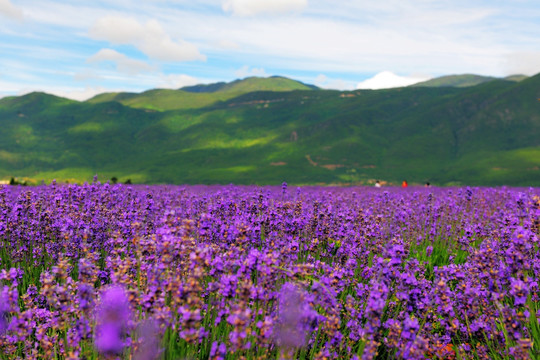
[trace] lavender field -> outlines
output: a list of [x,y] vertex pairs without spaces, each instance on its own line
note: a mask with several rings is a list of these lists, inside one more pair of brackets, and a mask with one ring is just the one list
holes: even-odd
[[540,303],[537,279],[540,272],[540,189],[488,188],[354,188],[198,186],[130,186],[93,183],[89,185],[50,185],[35,188],[0,186],[0,359],[464,359],[527,359],[540,357]]

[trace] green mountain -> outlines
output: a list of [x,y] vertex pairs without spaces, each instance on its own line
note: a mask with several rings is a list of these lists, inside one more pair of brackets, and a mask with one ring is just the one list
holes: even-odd
[[509,81],[518,82],[523,80],[528,77],[524,75],[514,75],[508,76],[502,79],[499,79],[495,77],[483,76],[471,74],[464,74],[462,75],[454,75],[444,76],[436,78],[426,81],[414,84],[413,87],[469,87],[479,85],[488,82],[496,80],[505,80]]
[[484,83],[492,81],[498,79],[494,77],[476,75],[472,74],[463,74],[461,75],[452,75],[439,77],[412,85],[414,87],[466,87],[475,86]]
[[184,87],[180,89],[188,92],[203,93],[226,92],[239,93],[244,93],[256,91],[281,91],[304,90],[317,90],[318,87],[311,85],[302,83],[298,81],[278,76],[273,76],[268,78],[252,77],[236,80],[230,83],[222,82],[211,84],[206,84]]
[[526,79],[528,76],[520,74],[514,74],[516,75],[511,75],[504,78],[504,80],[513,81],[518,82]]
[[470,87],[412,87],[384,90],[360,90],[348,92],[314,89],[297,81],[281,78],[258,79],[252,78],[227,84],[207,85],[176,90],[152,90],[139,94],[125,93],[100,95],[86,102],[77,102],[40,93],[0,99],[0,179],[8,179],[12,176],[37,183],[55,178],[59,181],[89,181],[96,172],[103,181],[114,177],[139,183],[202,183],[277,184],[286,181],[291,184],[366,184],[378,179],[394,184],[406,179],[411,183],[491,185],[540,186],[540,74],[517,82],[497,79]]
[[225,101],[243,94],[256,91],[273,91],[286,92],[296,90],[312,90],[317,88],[297,81],[281,77],[259,78],[261,77],[250,77],[242,80],[237,80],[230,83],[222,83],[185,87],[179,90],[159,89],[150,90],[139,94],[135,93],[108,93],[99,95],[87,101],[94,104],[110,101],[116,101],[131,107],[152,110],[161,111],[185,109],[195,109],[211,105],[221,101]]

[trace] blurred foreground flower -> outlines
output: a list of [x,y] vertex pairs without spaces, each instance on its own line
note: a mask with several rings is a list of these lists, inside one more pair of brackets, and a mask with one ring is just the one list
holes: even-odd
[[0,293],[0,335],[3,335],[6,331],[8,326],[7,315],[7,314],[9,310],[8,295],[7,293],[8,287],[4,287]]
[[309,326],[314,317],[315,313],[305,301],[305,296],[295,284],[288,282],[283,285],[279,295],[279,301],[278,324],[276,334],[276,339],[280,346],[290,349],[301,347],[305,345],[305,341]]
[[122,352],[125,344],[123,338],[127,333],[131,313],[127,296],[124,290],[120,287],[115,286],[107,289],[102,293],[101,301],[97,309],[96,320],[97,323],[96,328],[95,345],[98,351],[103,354],[118,354]]
[[159,327],[157,322],[152,319],[143,321],[137,328],[137,331],[139,342],[138,346],[133,358],[135,360],[150,360],[157,359],[161,352],[160,346],[159,331]]

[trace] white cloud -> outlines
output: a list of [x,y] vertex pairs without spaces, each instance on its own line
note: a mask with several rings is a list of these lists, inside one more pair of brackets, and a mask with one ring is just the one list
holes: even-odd
[[[202,82],[194,77],[183,74],[156,74],[156,75],[146,79],[137,77],[138,81],[147,81],[153,83],[152,88],[178,89],[185,86],[189,86],[199,84]],[[78,88],[77,87],[71,88],[50,88],[45,91],[51,94],[64,97],[75,100],[84,101],[104,92],[119,92],[126,91],[119,88],[107,88],[99,86],[95,87],[88,86],[90,87]]]
[[116,66],[117,70],[129,74],[137,74],[142,72],[146,72],[154,70],[155,68],[148,64],[142,61],[130,58],[125,55],[120,53],[115,50],[111,49],[102,49],[87,59],[87,63],[97,63],[109,61],[113,62]]
[[328,79],[328,77],[327,76],[323,74],[319,74],[315,79],[314,84],[318,86],[327,83]]
[[389,71],[384,71],[377,74],[373,77],[363,81],[357,84],[356,89],[383,89],[401,87],[412,85],[419,82],[426,81],[430,79],[429,77],[420,75],[418,76],[400,76],[393,73]]
[[89,80],[94,80],[101,79],[101,77],[95,71],[87,69],[84,69],[84,70],[77,72],[73,75],[73,79],[77,81],[83,82]]
[[99,94],[106,92],[115,92],[121,90],[113,90],[102,87],[86,87],[84,88],[60,89],[54,89],[47,91],[50,93],[62,97],[74,100],[83,101],[87,100]]
[[522,74],[531,76],[540,73],[540,51],[528,51],[526,52],[516,52],[508,55],[504,64],[505,69],[507,74]]
[[217,47],[218,47],[224,50],[236,50],[240,48],[239,44],[233,41],[229,40],[222,40],[218,42],[217,43]]
[[99,87],[87,87],[51,86],[40,84],[28,84],[24,85],[0,81],[0,98],[4,96],[13,96],[11,95],[21,96],[35,91],[47,93],[66,98],[80,101],[84,101],[98,94],[105,92],[116,92],[122,90]]
[[263,77],[267,77],[269,76],[263,68],[251,68],[247,65],[235,71],[235,75],[239,78],[243,78],[253,76]]
[[20,90],[21,86],[21,84],[17,82],[12,81],[4,80],[0,77],[0,96],[11,96],[15,94]]
[[11,3],[10,0],[0,0],[0,15],[5,15],[6,17],[15,19],[19,20],[23,18],[23,11]]
[[223,10],[237,16],[252,16],[264,13],[276,15],[277,14],[281,14],[293,12],[298,12],[304,9],[307,6],[308,0],[224,0],[222,6]]
[[162,75],[160,83],[159,82],[158,87],[163,88],[179,89],[186,86],[190,86],[199,84],[201,82],[196,78],[188,75],[182,74],[170,74],[166,75]]
[[355,90],[355,84],[351,81],[340,79],[330,78],[323,74],[319,74],[314,80],[314,85],[315,85],[321,88],[327,89],[346,90]]
[[106,40],[114,44],[128,44],[136,42],[142,36],[146,28],[135,19],[112,16],[108,16],[106,17],[102,17],[96,21],[94,25],[90,30],[90,36],[102,40]]
[[[396,28],[360,21],[342,21],[330,18],[312,16],[308,11],[300,17],[266,18],[217,18],[204,20],[222,37],[237,43],[241,47],[234,53],[223,51],[218,57],[255,64],[266,69],[277,68],[290,72],[290,70],[323,72],[329,75],[333,72],[356,74],[397,68],[406,73],[413,73],[420,69],[431,74],[470,72],[496,73],[499,65],[495,54],[500,53],[503,49],[488,39],[471,39],[468,31],[457,29],[447,33],[436,30],[428,31],[424,29],[411,28],[407,24],[400,28]],[[474,31],[475,36],[484,36],[479,32]],[[191,37],[196,37],[195,33],[188,32]],[[211,37],[210,33],[203,33],[204,36]],[[477,40],[484,44],[478,47]]]
[[132,18],[121,17],[117,16],[107,16],[98,19],[89,32],[90,36],[95,39],[108,41],[113,44],[128,44],[136,47],[150,58],[165,61],[179,61],[206,60],[205,56],[201,54],[195,45],[180,39],[175,41],[167,34],[160,23],[156,20],[151,20],[143,24]]
[[40,24],[40,36],[60,30],[61,32],[69,29],[69,33],[64,35],[72,36],[82,31],[86,31],[99,16],[103,14],[103,10],[89,2],[74,1],[70,3],[62,1],[62,2],[54,0],[24,1],[19,1],[24,4],[24,16],[28,23]]

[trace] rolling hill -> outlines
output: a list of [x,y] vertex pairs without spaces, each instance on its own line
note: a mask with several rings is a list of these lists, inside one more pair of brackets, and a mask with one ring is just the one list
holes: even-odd
[[469,74],[464,74],[462,75],[452,75],[440,77],[415,84],[410,86],[419,87],[423,86],[426,87],[467,87],[474,86],[495,80],[497,78],[484,76]]
[[161,111],[185,109],[194,109],[208,106],[220,101],[225,101],[243,94],[256,91],[270,91],[287,92],[295,90],[313,90],[318,88],[293,80],[277,76],[268,78],[252,77],[241,80],[237,80],[230,83],[220,83],[205,85],[201,85],[186,87],[177,90],[161,89],[153,89],[139,94],[135,93],[111,93],[101,94],[87,101],[95,104],[110,101],[116,101],[131,107],[152,110]]
[[444,76],[411,85],[415,87],[467,87],[479,85],[488,82],[496,80],[504,80],[518,82],[528,78],[524,75],[514,75],[503,78],[505,79],[500,79],[493,77],[476,75],[472,74],[463,74],[461,75],[454,75]]
[[250,78],[226,84],[203,85],[176,90],[152,90],[139,94],[128,93],[102,94],[86,102],[77,102],[41,93],[0,99],[0,179],[8,179],[12,176],[38,183],[55,178],[59,181],[89,181],[96,172],[102,180],[114,177],[139,183],[202,183],[277,184],[283,181],[293,184],[367,184],[379,179],[395,184],[406,178],[411,183],[431,182],[437,184],[540,186],[540,74],[518,82],[495,79],[473,86],[423,86],[384,90],[359,90],[347,92],[320,89],[285,78]]

